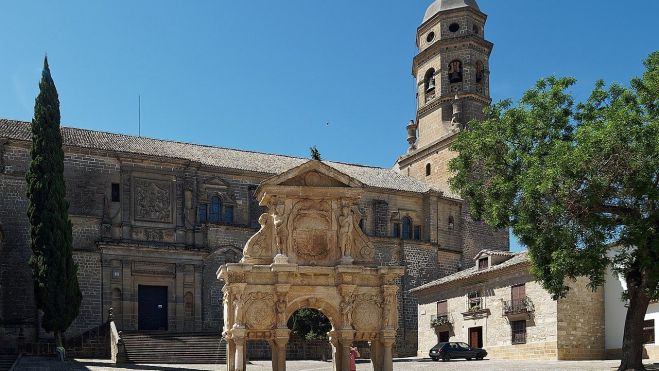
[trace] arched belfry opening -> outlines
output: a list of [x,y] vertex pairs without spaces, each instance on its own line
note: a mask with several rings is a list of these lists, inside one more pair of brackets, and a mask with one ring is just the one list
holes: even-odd
[[358,205],[365,189],[362,183],[319,161],[311,161],[264,181],[255,192],[261,206],[268,209],[259,219],[262,228],[246,243],[240,263],[224,264],[218,271],[218,279],[223,280],[225,321],[223,333],[227,341],[227,370],[232,371],[246,371],[246,341],[263,340],[269,342],[272,352],[272,370],[280,371],[286,370],[286,350],[291,334],[288,324],[289,319],[298,310],[308,308],[320,311],[331,323],[332,329],[327,333],[336,371],[349,370],[349,349],[355,342],[366,342],[369,346],[374,370],[392,371],[392,350],[398,325],[397,281],[404,272],[404,267],[378,266],[375,256],[375,247],[359,226],[360,215]]

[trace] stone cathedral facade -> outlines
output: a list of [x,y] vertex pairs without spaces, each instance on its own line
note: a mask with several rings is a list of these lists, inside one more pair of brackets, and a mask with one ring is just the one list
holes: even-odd
[[[222,284],[215,276],[221,264],[240,261],[245,243],[257,232],[262,210],[253,193],[262,182],[305,163],[307,159],[146,138],[64,127],[65,175],[74,239],[74,258],[79,266],[79,282],[84,296],[79,316],[66,334],[74,337],[105,322],[112,306],[118,326],[125,331],[219,332],[223,324]],[[325,165],[363,184],[364,192],[357,206],[360,229],[371,239],[378,265],[405,266],[405,273],[398,281],[398,331],[394,351],[399,355],[417,355],[417,302],[410,289],[461,270],[480,249],[509,250],[508,231],[494,231],[469,218],[461,200],[447,189],[447,161],[454,155],[447,150],[456,134],[490,102],[488,59],[493,45],[484,38],[486,17],[473,0],[437,0],[427,11],[417,34],[418,55],[414,58],[412,71],[417,83],[417,117],[407,126],[409,151],[398,159],[393,169],[380,168],[326,161]],[[19,341],[33,340],[39,328],[33,295],[31,271],[27,263],[30,256],[25,175],[30,159],[30,123],[0,119],[0,347],[11,348]]]

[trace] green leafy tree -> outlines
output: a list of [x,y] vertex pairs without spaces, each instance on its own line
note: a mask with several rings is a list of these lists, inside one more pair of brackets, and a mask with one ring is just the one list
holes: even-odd
[[33,253],[30,262],[33,272],[36,304],[38,308],[43,311],[42,326],[47,332],[53,332],[58,346],[62,347],[62,334],[78,315],[82,297],[77,278],[77,266],[72,259],[72,227],[68,215],[68,204],[65,199],[64,166],[64,157],[60,127],[60,115],[58,94],[49,69],[48,62],[46,57],[39,87],[40,91],[36,99],[34,117],[32,123],[32,138],[31,161],[26,177],[27,181],[28,215],[30,226],[31,247]]
[[606,266],[611,266],[626,280],[627,288],[623,298],[629,302],[625,325],[620,370],[642,369],[642,331],[644,318],[649,302],[659,296],[659,196],[659,51],[646,58],[644,76],[632,80],[628,88],[615,84],[608,86],[599,81],[587,100],[578,104],[567,90],[576,82],[571,78],[547,78],[525,93],[517,106],[507,99],[487,109],[485,121],[469,123],[469,129],[461,133],[452,148],[459,153],[449,164],[454,174],[450,184],[466,201],[473,216],[497,228],[510,228],[528,248],[534,275],[555,298],[564,297],[568,290],[567,283],[583,276],[590,278],[590,288],[595,289],[604,283]]
[[289,329],[291,329],[293,333],[307,340],[320,339],[327,339],[327,333],[332,330],[332,325],[327,317],[319,311],[314,309],[300,309],[293,314],[289,320],[288,325]]
[[315,145],[311,147],[310,148],[310,155],[313,160],[321,161],[322,160],[321,155],[319,151]]

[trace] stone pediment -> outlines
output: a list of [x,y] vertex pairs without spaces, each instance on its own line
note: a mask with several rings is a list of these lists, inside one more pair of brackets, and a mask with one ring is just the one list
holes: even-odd
[[259,219],[262,228],[246,243],[243,263],[256,264],[271,264],[277,261],[301,265],[324,266],[334,266],[342,264],[350,264],[354,261],[364,264],[374,264],[374,250],[372,244],[359,226],[360,213],[358,209],[358,202],[364,191],[362,183],[319,161],[310,161],[302,165],[264,181],[256,192],[261,206],[267,207],[267,211]]
[[306,187],[343,187],[362,188],[364,185],[359,181],[320,161],[312,160],[301,165],[266,180],[261,185],[305,186]]
[[203,187],[206,188],[212,188],[214,189],[219,188],[223,189],[225,188],[229,188],[229,184],[222,179],[218,177],[213,177],[208,179],[203,183]]

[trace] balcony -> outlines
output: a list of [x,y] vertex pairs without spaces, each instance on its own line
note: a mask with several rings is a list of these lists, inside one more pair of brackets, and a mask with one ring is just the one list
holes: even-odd
[[430,324],[432,328],[436,328],[452,326],[453,322],[452,317],[451,319],[447,312],[443,314],[433,315],[432,314]]
[[523,314],[528,314],[534,312],[534,307],[532,301],[527,297],[523,297],[525,298],[506,301],[503,301],[503,316],[509,316]]
[[489,315],[490,311],[486,306],[486,302],[485,297],[471,297],[473,298],[467,298],[466,306],[467,310],[461,314],[466,317],[481,317]]

